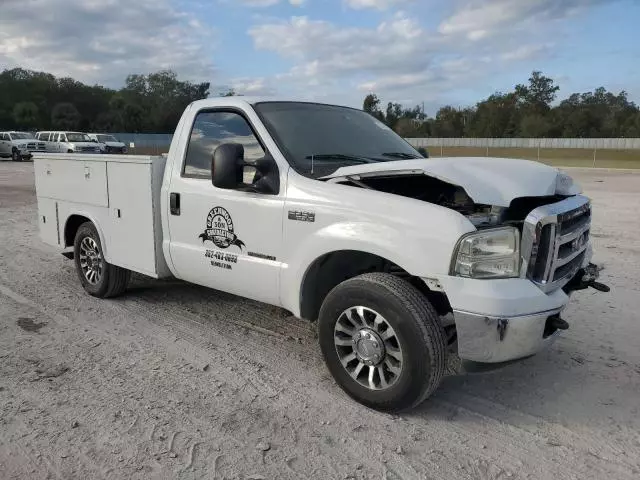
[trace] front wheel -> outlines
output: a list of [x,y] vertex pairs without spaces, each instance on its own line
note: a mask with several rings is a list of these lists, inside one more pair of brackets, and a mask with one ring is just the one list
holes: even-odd
[[446,345],[444,332],[436,312],[426,298],[414,286],[399,278],[383,273],[370,273],[350,279],[338,285],[327,296],[321,307],[318,326],[320,346],[326,364],[333,377],[345,392],[360,403],[379,411],[396,412],[415,407],[435,391],[443,378],[446,367]]
[[125,291],[130,278],[130,271],[106,262],[97,229],[92,222],[84,222],[77,231],[74,243],[74,258],[77,272],[83,287],[90,295],[101,298],[107,298],[120,295]]
[[22,161],[22,157],[20,152],[16,149],[15,148],[12,152],[12,160],[15,162],[20,162]]

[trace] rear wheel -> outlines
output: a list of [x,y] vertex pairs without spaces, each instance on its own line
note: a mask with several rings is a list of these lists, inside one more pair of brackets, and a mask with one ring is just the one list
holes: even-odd
[[90,295],[101,298],[107,298],[120,295],[125,291],[130,278],[130,271],[106,262],[98,233],[93,223],[85,222],[77,231],[74,243],[74,256],[77,272],[83,287]]
[[360,403],[380,411],[399,411],[415,407],[433,393],[442,380],[446,367],[446,346],[444,333],[437,313],[425,297],[408,282],[388,274],[372,273],[359,276],[341,283],[328,294],[320,310],[319,323],[319,339],[323,357],[333,377],[345,392]]

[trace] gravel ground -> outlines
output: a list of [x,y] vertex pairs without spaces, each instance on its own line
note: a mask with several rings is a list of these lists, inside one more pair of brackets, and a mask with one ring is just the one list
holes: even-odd
[[613,288],[608,295],[591,290],[578,292],[564,316],[572,326],[551,348],[532,358],[494,373],[447,378],[434,396],[408,415],[392,416],[370,411],[347,398],[332,381],[321,360],[313,326],[289,317],[279,310],[227,294],[175,281],[156,281],[136,277],[126,296],[105,302],[84,294],[71,263],[38,240],[32,163],[0,162],[0,479],[198,478],[219,479],[513,479],[625,479],[640,478],[640,281],[640,224],[638,220],[640,174],[599,170],[572,172],[594,201],[594,237],[597,259],[607,264],[601,278]]

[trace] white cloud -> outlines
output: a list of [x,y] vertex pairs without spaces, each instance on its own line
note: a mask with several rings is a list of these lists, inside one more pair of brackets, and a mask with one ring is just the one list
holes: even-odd
[[384,10],[404,3],[408,3],[414,0],[344,0],[345,4],[350,8],[358,10],[370,8],[371,9]]
[[412,70],[419,69],[425,66],[426,55],[430,48],[430,43],[424,32],[415,21],[401,14],[397,14],[388,21],[383,22],[373,29],[352,27],[343,28],[326,21],[311,20],[307,17],[293,17],[289,20],[260,25],[250,29],[249,34],[253,37],[256,48],[272,51],[297,62],[296,71],[308,76],[338,73],[394,72],[401,68]]
[[613,0],[524,0],[520,1],[510,0],[464,0],[455,12],[441,23],[439,27],[439,32],[445,35],[464,35],[471,40],[479,40],[493,34],[498,34],[504,29],[509,30],[519,25],[535,23],[539,24],[545,21],[559,20],[577,13],[582,9],[601,3],[611,2]]
[[553,44],[548,43],[546,44],[529,44],[520,46],[512,50],[504,52],[500,56],[501,60],[512,61],[522,61],[540,57],[549,52],[553,48]]
[[271,85],[268,79],[262,77],[254,78],[236,78],[231,80],[231,87],[238,95],[255,96],[271,96],[275,94],[276,90],[273,85]]
[[170,68],[178,72],[182,78],[194,80],[210,80],[213,72],[210,48],[215,42],[214,30],[201,24],[197,19],[178,10],[167,0],[39,0],[36,9],[33,2],[19,0],[5,0],[0,10],[0,65],[14,66],[48,72],[60,76],[70,76],[82,81],[119,86],[128,73],[144,73]]
[[[495,78],[505,78],[504,73],[513,70],[518,62],[532,70],[537,67],[533,59],[546,58],[554,54],[554,40],[563,34],[560,21],[598,3],[612,2],[617,0],[457,0],[444,7],[450,11],[439,24],[431,27],[421,23],[415,11],[393,13],[375,27],[355,27],[299,16],[284,20],[266,19],[248,30],[256,49],[275,53],[292,64],[289,70],[276,76],[274,83],[283,92],[307,92],[315,96],[334,96],[350,99],[350,104],[359,104],[362,93],[374,91],[382,98],[411,103],[435,101],[452,101],[457,104],[456,93],[486,87],[488,96],[495,89],[508,88],[512,85],[495,84]],[[386,8],[409,0],[343,0],[352,8]]]
[[[279,4],[282,0],[221,0],[221,3],[237,2],[244,6],[251,7],[260,8],[264,8],[273,6]],[[290,5],[297,7],[299,7],[305,4],[306,0],[287,0]]]
[[279,0],[235,0],[242,4],[251,7],[267,7],[272,6],[277,4],[281,1]]

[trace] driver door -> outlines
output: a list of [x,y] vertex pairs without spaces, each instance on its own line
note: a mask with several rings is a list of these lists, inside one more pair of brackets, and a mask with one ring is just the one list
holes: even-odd
[[168,213],[171,261],[180,278],[190,282],[251,298],[262,302],[279,305],[279,278],[282,265],[282,231],[284,200],[284,187],[277,194],[268,194],[216,188],[212,185],[210,166],[214,151],[221,144],[231,142],[243,144],[246,162],[254,161],[265,156],[266,150],[246,117],[241,112],[222,109],[208,109],[199,112],[195,118],[180,173],[172,176],[167,205],[173,205]]

